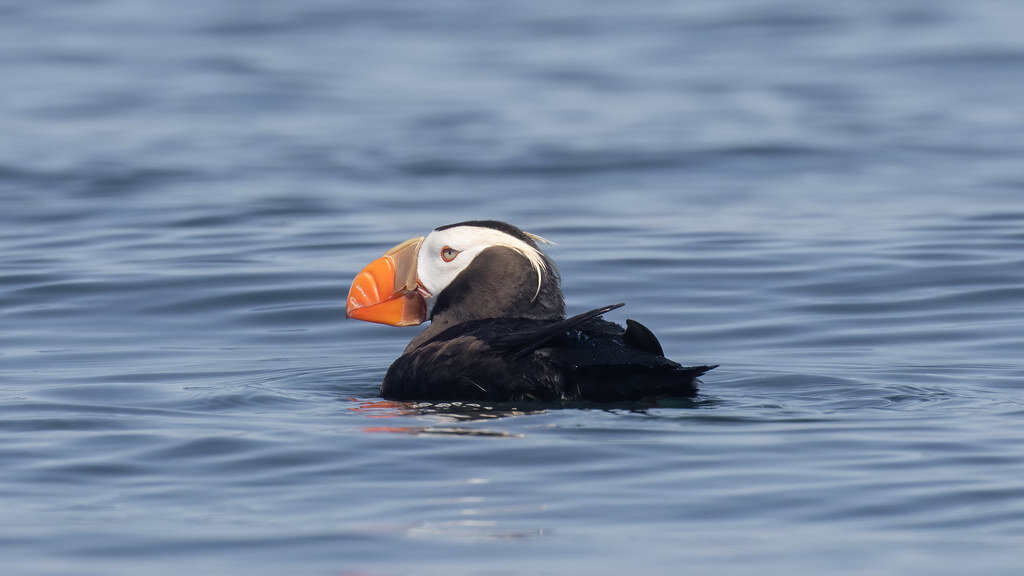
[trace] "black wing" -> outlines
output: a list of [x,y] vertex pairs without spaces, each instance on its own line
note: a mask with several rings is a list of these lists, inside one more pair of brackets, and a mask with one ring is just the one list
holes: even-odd
[[491,344],[493,348],[506,351],[511,354],[513,358],[518,359],[542,347],[546,344],[587,321],[598,317],[614,309],[624,306],[623,302],[588,311],[563,320],[530,329],[503,335],[492,339]]
[[642,324],[631,319],[626,319],[627,327],[623,335],[624,341],[630,346],[636,349],[660,356],[664,356],[663,348],[660,343],[651,330]]
[[562,400],[629,401],[660,397],[693,396],[696,392],[697,377],[713,366],[685,367],[663,356],[660,345],[650,330],[631,320],[625,330],[620,325],[601,319],[601,315],[623,305],[616,304],[596,309],[556,322],[509,318],[473,321],[451,327],[406,353],[391,366],[382,384],[381,393],[386,397],[411,400],[557,401]]

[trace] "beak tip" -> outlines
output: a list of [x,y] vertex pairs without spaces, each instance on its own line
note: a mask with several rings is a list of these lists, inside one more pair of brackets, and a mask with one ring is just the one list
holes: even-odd
[[356,276],[349,291],[346,307],[346,318],[399,326],[412,326],[426,322],[426,305],[423,297],[416,289],[415,275],[418,250],[424,238],[418,237],[402,243],[369,264]]

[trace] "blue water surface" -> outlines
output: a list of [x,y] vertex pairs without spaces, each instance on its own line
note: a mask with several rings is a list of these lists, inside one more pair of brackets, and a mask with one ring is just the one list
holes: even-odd
[[[1010,0],[818,2],[803,0],[485,3],[451,0],[396,4],[337,0],[139,2],[0,2],[0,573],[13,575],[496,574],[1020,574],[1024,569],[1024,68],[1024,4]],[[670,358],[722,365],[704,378],[700,396],[644,409],[390,403],[376,396],[383,373],[417,331],[345,320],[347,284],[361,267],[397,242],[470,217],[503,219],[553,240],[570,314],[625,300],[609,319],[637,318],[658,334]]]

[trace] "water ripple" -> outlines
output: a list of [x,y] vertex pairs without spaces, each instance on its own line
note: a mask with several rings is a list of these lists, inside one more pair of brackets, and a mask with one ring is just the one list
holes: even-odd
[[[338,573],[477,573],[486,565],[513,574],[636,571],[639,556],[649,572],[833,574],[1017,574],[1021,572],[1024,380],[1019,338],[1024,331],[1024,212],[1021,207],[1021,6],[996,0],[961,3],[650,3],[518,2],[481,6],[454,0],[399,5],[325,2],[143,4],[99,0],[86,3],[6,3],[0,7],[0,59],[5,71],[0,162],[0,553],[23,574]],[[472,218],[502,218],[550,238],[572,312],[626,300],[608,319],[634,318],[651,327],[673,359],[723,365],[704,377],[699,397],[642,405],[496,405],[384,402],[378,397],[379,381],[416,331],[346,321],[342,304],[355,271],[393,245],[439,225]]]

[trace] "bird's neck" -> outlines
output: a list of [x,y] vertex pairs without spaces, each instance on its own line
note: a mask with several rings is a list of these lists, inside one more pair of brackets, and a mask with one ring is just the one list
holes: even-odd
[[470,321],[503,318],[520,318],[547,321],[556,321],[565,318],[565,307],[557,271],[551,266],[542,269],[539,290],[536,272],[524,257],[508,248],[490,249],[486,258],[479,257],[436,296],[431,309],[430,326],[410,343],[412,347],[451,327]]

